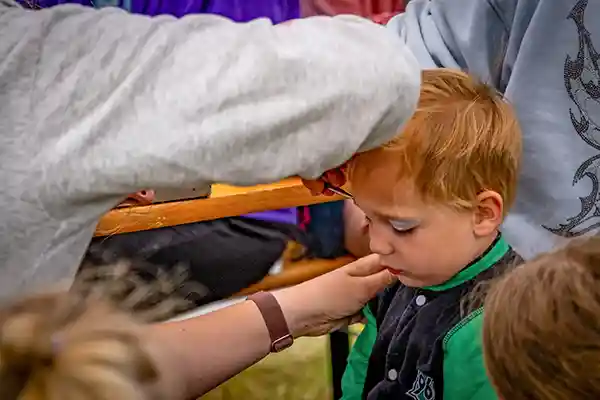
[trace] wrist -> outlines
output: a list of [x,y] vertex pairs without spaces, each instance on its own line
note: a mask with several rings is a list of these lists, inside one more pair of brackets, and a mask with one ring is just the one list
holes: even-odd
[[281,308],[289,330],[294,339],[305,335],[308,327],[310,326],[311,316],[304,302],[296,296],[298,286],[275,291],[273,294],[277,300]]

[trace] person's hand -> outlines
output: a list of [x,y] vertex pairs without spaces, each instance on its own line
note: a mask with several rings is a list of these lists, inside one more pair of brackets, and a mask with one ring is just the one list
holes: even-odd
[[346,266],[319,277],[296,286],[279,291],[274,293],[280,304],[291,332],[295,337],[306,336],[318,336],[335,330],[355,322],[359,322],[362,318],[360,311],[370,299],[397,279],[380,265],[380,260],[378,255],[373,254],[358,260]]
[[144,190],[135,193],[128,196],[126,200],[121,203],[120,206],[141,206],[148,205],[153,203],[155,198],[155,194],[154,190]]
[[326,182],[330,184],[335,187],[342,187],[346,182],[346,176],[345,165],[342,166],[331,170],[326,171],[322,176],[315,180],[310,180],[302,179],[303,184],[310,190],[313,195],[321,195],[332,196],[336,194],[325,188],[325,184]]

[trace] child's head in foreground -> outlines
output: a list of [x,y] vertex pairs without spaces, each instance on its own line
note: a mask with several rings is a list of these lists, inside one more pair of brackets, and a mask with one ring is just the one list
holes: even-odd
[[[151,356],[152,350],[150,344],[143,340],[143,323],[161,321],[170,316],[172,311],[187,305],[187,301],[174,292],[176,285],[169,274],[149,285],[127,274],[129,267],[125,262],[112,265],[98,266],[89,274],[81,274],[70,292],[59,292],[30,296],[7,305],[0,305],[0,400],[140,400],[169,398],[161,393],[158,370]],[[98,278],[106,278],[99,283]]]
[[600,237],[574,240],[565,247],[554,252],[542,255],[516,268],[498,280],[489,290],[485,303],[483,334],[484,353],[487,370],[500,397],[505,400],[555,400],[600,399]]
[[130,318],[104,302],[88,302],[69,293],[57,293],[24,299],[0,311],[0,398],[4,400],[78,400],[87,399],[110,400],[144,400],[148,398],[148,388],[158,380],[158,375],[138,335],[139,326]]
[[400,281],[406,285],[420,287],[436,285],[445,282],[480,255],[493,243],[504,216],[514,201],[521,151],[521,134],[513,109],[498,92],[460,71],[444,69],[424,70],[420,99],[417,111],[398,136],[386,146],[357,155],[350,163],[348,171],[349,180],[356,204],[364,211],[369,221],[370,246],[372,251],[381,255],[384,263],[398,274]]

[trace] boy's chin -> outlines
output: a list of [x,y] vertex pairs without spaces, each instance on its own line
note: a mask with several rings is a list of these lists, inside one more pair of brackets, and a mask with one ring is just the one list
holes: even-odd
[[397,270],[390,268],[387,270],[397,277],[399,282],[408,287],[415,287],[417,288],[436,285],[433,283],[429,280],[425,278],[415,276],[409,272],[402,270]]
[[404,286],[418,288],[429,286],[428,284],[420,280],[414,279],[415,278],[410,278],[400,275],[395,275],[398,277],[398,281],[404,285]]

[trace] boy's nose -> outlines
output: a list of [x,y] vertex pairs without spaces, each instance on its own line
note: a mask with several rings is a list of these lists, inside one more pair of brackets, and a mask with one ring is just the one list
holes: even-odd
[[370,250],[374,253],[381,255],[389,255],[393,253],[393,246],[391,245],[390,241],[385,238],[385,233],[379,232],[379,230],[375,228],[371,227],[369,231],[369,244]]

